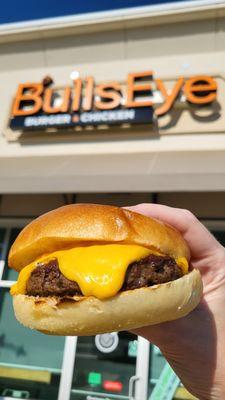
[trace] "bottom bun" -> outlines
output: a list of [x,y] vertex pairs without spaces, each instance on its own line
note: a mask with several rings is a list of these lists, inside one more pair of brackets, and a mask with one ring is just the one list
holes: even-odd
[[202,283],[199,271],[193,269],[193,271],[174,281],[150,287],[126,291],[120,293],[112,298],[105,300],[100,300],[94,297],[76,297],[62,301],[57,298],[32,297],[25,295],[14,295],[14,309],[16,317],[20,323],[30,328],[52,335],[86,336],[115,331],[127,330],[160,323],[177,319],[186,315],[195,308],[201,299],[202,291]]

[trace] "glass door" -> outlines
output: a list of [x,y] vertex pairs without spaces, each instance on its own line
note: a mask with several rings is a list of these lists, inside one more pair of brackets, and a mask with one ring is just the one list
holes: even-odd
[[[81,337],[77,339],[75,360],[74,365],[74,371],[71,380],[70,400],[111,400],[115,399],[122,400],[142,400],[147,399],[148,383],[149,345],[147,341],[127,332],[114,333],[99,335],[92,337]],[[62,399],[65,400],[65,390],[61,390],[63,394]],[[68,361],[71,366],[70,359],[68,356]],[[66,388],[66,381],[64,383]]]

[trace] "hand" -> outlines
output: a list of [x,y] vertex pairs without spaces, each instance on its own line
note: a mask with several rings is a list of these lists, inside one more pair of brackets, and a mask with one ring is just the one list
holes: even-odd
[[173,226],[181,233],[188,244],[191,251],[191,265],[201,271],[204,289],[203,297],[198,307],[185,317],[178,320],[135,330],[135,333],[144,337],[159,347],[165,357],[179,377],[186,388],[194,395],[201,400],[220,400],[225,399],[225,249],[190,211],[154,204],[141,204],[128,209],[160,220]]

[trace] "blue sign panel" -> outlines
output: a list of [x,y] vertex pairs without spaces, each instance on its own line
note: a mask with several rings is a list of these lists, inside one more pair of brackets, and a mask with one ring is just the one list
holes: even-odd
[[58,17],[76,15],[85,14],[95,12],[118,10],[118,9],[129,8],[144,6],[165,4],[188,1],[186,0],[118,0],[114,1],[110,0],[106,0],[102,1],[98,0],[73,1],[69,0],[28,0],[13,0],[9,1],[2,1],[1,3],[0,24],[14,23],[19,22]]

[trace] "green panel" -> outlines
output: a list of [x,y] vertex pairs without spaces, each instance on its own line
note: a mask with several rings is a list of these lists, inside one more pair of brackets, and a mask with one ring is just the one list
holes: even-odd
[[18,277],[18,272],[17,272],[14,270],[10,268],[6,265],[4,270],[3,279],[6,280],[17,281]]
[[7,265],[6,265],[4,270],[3,279],[6,280],[17,281],[18,277],[18,272],[17,272],[14,270],[10,268],[9,269]]
[[129,341],[128,346],[128,356],[131,357],[137,357],[137,344],[138,344],[137,340],[132,340],[134,341]]
[[166,363],[154,388],[149,398],[149,400],[172,400],[175,393],[180,383],[180,380],[172,369],[168,363]]
[[61,369],[64,345],[64,337],[58,337],[48,336],[28,329],[19,324],[15,319],[12,304],[12,298],[8,291],[1,289],[0,304],[0,363],[14,364],[54,369]]
[[88,375],[88,384],[91,385],[96,386],[101,385],[102,381],[102,375],[99,373],[94,372],[90,372]]
[[151,380],[157,380],[159,377],[166,363],[166,361],[162,355],[162,354],[159,349],[155,346],[152,345],[151,348],[151,362],[150,366],[151,374]]

